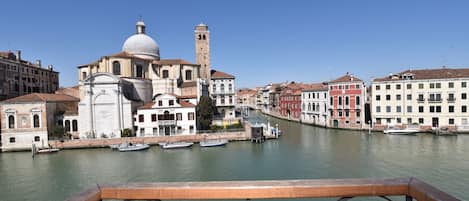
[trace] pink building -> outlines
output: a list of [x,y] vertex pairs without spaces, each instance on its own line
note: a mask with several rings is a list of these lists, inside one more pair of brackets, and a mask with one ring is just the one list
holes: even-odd
[[360,79],[348,73],[347,74],[332,81],[328,82],[330,100],[329,101],[330,120],[329,125],[336,128],[352,128],[359,129],[363,128],[365,116],[365,108],[366,88],[364,82]]

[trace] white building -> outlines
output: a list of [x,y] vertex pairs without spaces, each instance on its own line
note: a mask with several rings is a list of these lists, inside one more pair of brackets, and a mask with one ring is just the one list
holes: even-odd
[[226,73],[220,71],[212,70],[211,73],[210,92],[212,99],[214,102],[220,116],[218,116],[224,120],[232,120],[236,118],[235,111],[236,99],[235,77]]
[[469,103],[468,98],[469,69],[452,69],[443,67],[438,69],[408,70],[401,72],[397,74],[375,79],[372,84],[372,120],[375,128],[380,129],[384,128],[388,125],[406,126],[410,124],[419,125],[421,129],[427,129],[443,127],[448,127],[452,129],[457,129],[461,131],[468,127],[468,121],[469,117],[468,108]]
[[318,84],[313,84],[309,87],[303,90],[301,94],[301,105],[302,109],[301,116],[301,121],[303,122],[326,127],[329,126],[328,123],[329,118],[328,117],[329,112],[328,111],[328,104],[329,100],[328,89],[327,85],[322,83],[316,83]]
[[162,136],[185,135],[192,135],[196,134],[196,126],[195,105],[187,101],[178,99],[175,95],[167,94],[155,95],[153,101],[142,106],[137,109],[137,114],[133,117],[135,118],[134,125],[137,129],[136,133],[138,137],[153,136]]
[[[24,150],[30,150],[34,143],[38,148],[49,147],[49,135],[53,132],[55,127],[63,127],[64,122],[60,117],[67,112],[76,112],[77,108],[78,99],[69,95],[57,94],[33,93],[2,101],[0,104],[1,126],[1,147],[2,151]],[[71,128],[73,132],[78,126],[76,120],[71,119]],[[70,130],[66,130],[68,133]]]

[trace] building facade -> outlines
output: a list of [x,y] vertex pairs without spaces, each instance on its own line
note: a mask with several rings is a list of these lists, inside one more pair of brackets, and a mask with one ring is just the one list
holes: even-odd
[[235,119],[236,117],[235,111],[236,99],[235,77],[229,74],[220,71],[212,70],[211,72],[210,93],[213,101],[217,109],[218,116],[216,116],[225,120]]
[[302,106],[301,115],[301,121],[307,123],[327,127],[329,126],[328,122],[329,120],[328,116],[329,112],[328,102],[329,98],[329,94],[327,84],[323,83],[316,83],[318,84],[313,84],[309,87],[301,91],[301,108]]
[[21,51],[16,51],[16,54],[8,51],[6,52],[0,52],[0,100],[4,100],[31,93],[54,93],[59,87],[59,73],[53,70],[52,64],[45,68],[42,67],[41,60],[37,60],[33,63],[21,59]]
[[360,79],[348,73],[347,74],[332,81],[328,82],[329,94],[329,104],[330,118],[329,123],[330,127],[339,128],[345,128],[360,129],[364,128],[364,110],[366,94],[366,90],[365,83]]
[[186,101],[178,99],[175,95],[167,94],[156,95],[153,101],[142,106],[137,109],[137,113],[134,117],[134,125],[137,129],[136,133],[137,137],[154,136],[192,135],[196,134],[196,126],[195,105]]
[[[34,93],[17,97],[0,102],[1,130],[1,143],[2,151],[25,150],[30,150],[33,143],[40,148],[44,147],[45,148],[49,147],[49,136],[53,131],[55,127],[64,127],[62,116],[68,112],[76,112],[77,108],[78,99],[74,97],[66,95],[58,94]],[[69,127],[77,128],[76,121],[71,121]]]
[[437,69],[407,70],[396,74],[381,78],[374,79],[372,85],[372,105],[371,103],[373,125],[377,129],[383,129],[389,125],[405,127],[409,125],[418,125],[423,130],[428,130],[435,128],[447,127],[453,130],[458,130],[463,131],[467,130],[469,115],[468,110],[469,102],[468,98],[469,90],[469,68],[460,69],[440,68]]
[[280,115],[287,118],[300,119],[301,115],[301,89],[296,89],[287,87],[287,88],[282,91],[280,95]]

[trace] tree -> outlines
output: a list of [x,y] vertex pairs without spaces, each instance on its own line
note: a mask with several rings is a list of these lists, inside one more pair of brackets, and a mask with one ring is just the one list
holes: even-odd
[[53,126],[51,132],[49,134],[52,138],[61,139],[63,138],[66,133],[64,127],[63,128],[60,124],[59,126]]
[[202,130],[206,130],[210,129],[210,126],[213,119],[213,114],[214,108],[213,103],[211,98],[207,96],[201,96],[198,104],[196,108],[197,118],[197,123],[198,127]]
[[128,128],[126,128],[122,130],[121,133],[121,137],[132,137],[132,130]]

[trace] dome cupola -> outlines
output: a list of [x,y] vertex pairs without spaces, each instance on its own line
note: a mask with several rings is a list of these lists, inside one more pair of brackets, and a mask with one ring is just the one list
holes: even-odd
[[159,50],[159,48],[156,42],[150,36],[146,35],[145,31],[145,26],[144,22],[140,20],[136,24],[136,34],[135,34],[131,36],[125,41],[123,45],[122,50],[130,54],[142,57],[142,58],[158,60],[160,59]]

